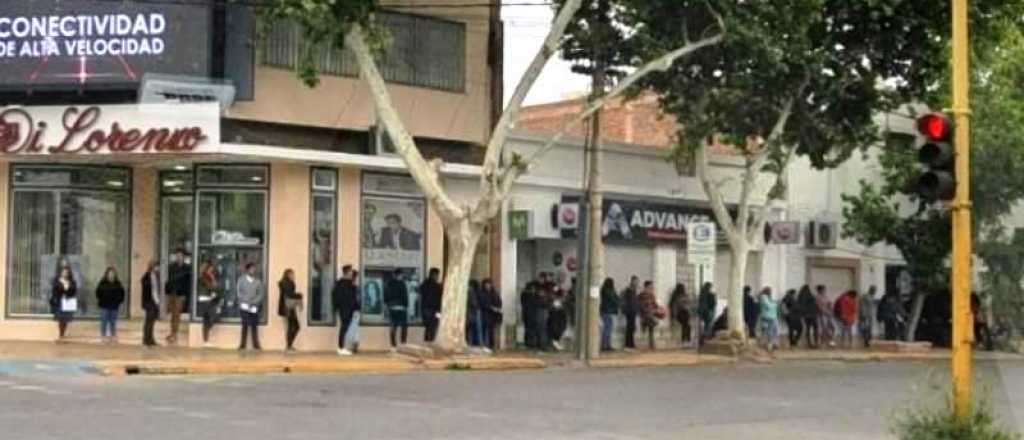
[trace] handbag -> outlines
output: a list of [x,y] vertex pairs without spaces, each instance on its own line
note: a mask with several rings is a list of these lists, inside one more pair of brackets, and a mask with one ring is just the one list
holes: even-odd
[[359,332],[361,317],[361,313],[357,311],[353,313],[351,322],[346,332],[345,337],[345,347],[354,347],[358,343],[359,339]]
[[75,313],[78,309],[78,302],[76,297],[62,297],[60,301],[60,311],[67,313]]
[[285,306],[288,311],[300,311],[302,308],[302,298],[285,298]]

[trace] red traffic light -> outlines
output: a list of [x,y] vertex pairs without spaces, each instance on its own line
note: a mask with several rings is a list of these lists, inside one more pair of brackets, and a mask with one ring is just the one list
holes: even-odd
[[917,127],[919,132],[931,141],[947,141],[952,137],[953,127],[953,120],[946,115],[941,113],[929,113],[917,119]]

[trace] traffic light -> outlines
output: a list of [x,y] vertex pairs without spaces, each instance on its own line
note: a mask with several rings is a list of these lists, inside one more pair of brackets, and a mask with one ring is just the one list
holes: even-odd
[[918,160],[925,166],[925,170],[918,179],[917,186],[917,191],[923,198],[931,200],[951,200],[955,197],[956,189],[956,179],[954,170],[955,158],[955,149],[952,142],[955,128],[953,120],[949,115],[942,113],[930,113],[917,118],[917,130],[925,139],[925,143],[918,149]]

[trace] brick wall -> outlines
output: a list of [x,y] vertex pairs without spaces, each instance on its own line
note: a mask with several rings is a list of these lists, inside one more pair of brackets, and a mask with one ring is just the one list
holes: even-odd
[[[643,96],[631,101],[614,100],[606,106],[602,114],[602,140],[656,148],[666,148],[674,145],[677,126],[675,119],[661,114],[656,98],[652,96]],[[545,134],[557,133],[583,110],[586,98],[524,107],[517,124],[517,129],[529,132]],[[582,137],[587,129],[586,124],[578,124],[570,129],[570,135]]]

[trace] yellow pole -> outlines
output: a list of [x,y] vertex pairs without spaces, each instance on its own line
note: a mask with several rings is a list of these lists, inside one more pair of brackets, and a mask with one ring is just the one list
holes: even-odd
[[968,421],[971,405],[971,348],[973,328],[970,304],[971,288],[971,219],[969,185],[969,170],[970,136],[969,71],[968,0],[953,0],[952,16],[953,46],[952,68],[953,111],[956,125],[955,136],[956,157],[955,161],[956,195],[953,204],[953,251],[952,274],[953,320],[952,356],[952,370],[954,409],[957,419],[962,422]]

